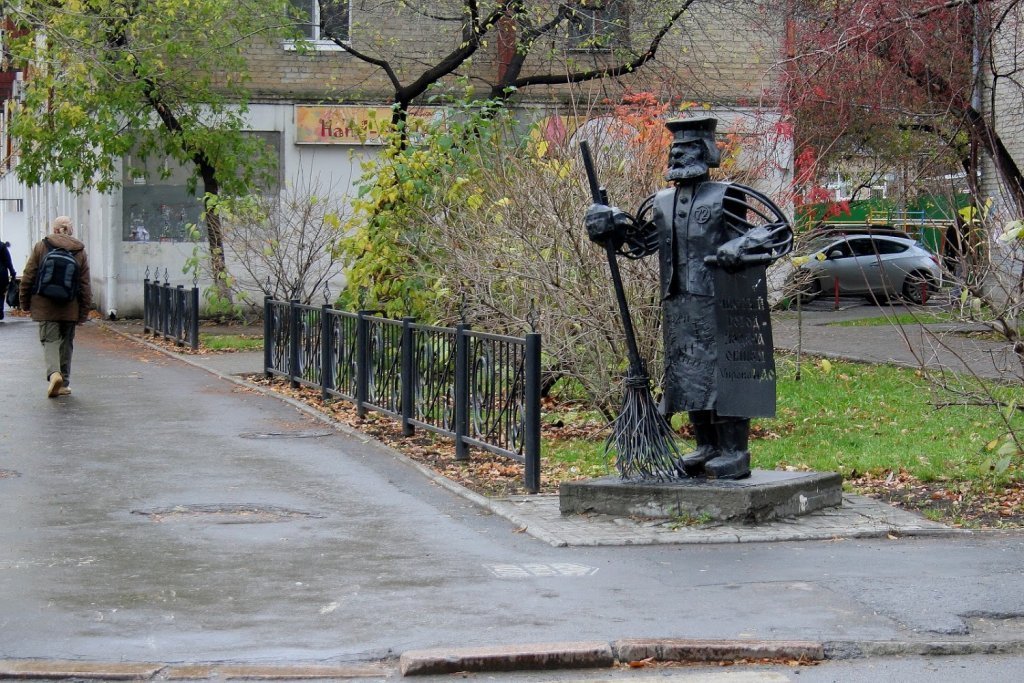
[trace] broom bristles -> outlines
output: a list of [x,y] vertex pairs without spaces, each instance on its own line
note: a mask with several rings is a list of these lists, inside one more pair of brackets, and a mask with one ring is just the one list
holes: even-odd
[[616,466],[622,479],[651,479],[659,481],[666,481],[679,478],[675,463],[681,454],[674,432],[670,425],[660,413],[653,398],[648,377],[631,373],[626,377],[622,409],[612,424],[612,432],[606,443],[606,454],[614,449],[616,453]]

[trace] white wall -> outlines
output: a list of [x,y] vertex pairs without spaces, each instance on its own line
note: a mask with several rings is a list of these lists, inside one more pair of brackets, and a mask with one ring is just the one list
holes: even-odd
[[[10,173],[0,179],[0,198],[24,198],[23,212],[10,211],[13,202],[0,202],[0,236],[11,243],[12,258],[19,273],[33,244],[47,234],[54,217],[67,214],[75,223],[77,236],[85,243],[89,257],[95,306],[105,316],[140,317],[142,313],[142,283],[148,272],[151,279],[169,278],[172,283],[190,285],[193,278],[182,272],[195,247],[204,248],[205,242],[132,242],[123,240],[122,200],[119,191],[106,196],[92,191],[78,196],[60,186],[25,188]],[[335,145],[295,145],[294,108],[291,104],[257,104],[250,108],[250,130],[282,132],[281,161],[283,183],[317,183],[321,191],[345,197],[352,196],[362,162],[374,154],[377,148]],[[341,284],[332,282],[332,290],[338,292]],[[200,288],[210,283],[200,280]]]

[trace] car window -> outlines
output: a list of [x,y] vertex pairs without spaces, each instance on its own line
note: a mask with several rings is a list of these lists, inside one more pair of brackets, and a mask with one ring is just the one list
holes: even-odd
[[[844,241],[839,241],[827,247],[823,251],[828,258],[843,258],[854,255],[848,242]],[[841,253],[839,255],[835,255],[837,251]]]
[[874,241],[880,255],[890,254],[897,254],[906,251],[910,246],[906,243],[900,242],[893,240],[878,239]]
[[850,240],[855,256],[877,256],[902,253],[909,248],[908,244],[896,240],[874,237],[859,237]]
[[850,240],[851,247],[855,256],[874,256],[877,254],[874,244],[870,238],[855,238]]

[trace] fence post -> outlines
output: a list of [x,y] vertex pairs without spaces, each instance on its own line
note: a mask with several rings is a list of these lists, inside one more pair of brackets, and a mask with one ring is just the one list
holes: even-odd
[[300,354],[300,344],[299,333],[300,329],[298,311],[299,299],[293,299],[289,301],[289,343],[290,353],[289,372],[290,384],[292,388],[296,388],[300,385],[298,379],[301,371]]
[[265,295],[264,300],[263,348],[264,350],[264,374],[268,379],[273,376],[270,371],[272,367],[274,350],[273,348],[274,342],[273,308],[271,295]]
[[169,337],[171,314],[171,285],[167,279],[162,286],[162,301],[161,310],[162,314],[161,318],[160,333],[165,341]]
[[369,322],[366,318],[371,312],[361,309],[357,314],[356,335],[356,412],[358,417],[363,418],[367,411],[364,403],[368,400],[369,384]]
[[401,348],[402,357],[401,366],[401,410],[402,434],[407,437],[415,434],[415,428],[410,421],[414,415],[415,387],[418,380],[415,371],[415,361],[413,331],[412,326],[416,319],[412,317],[403,317],[403,321]]
[[192,349],[199,350],[199,310],[200,300],[198,287],[194,286],[191,290],[191,306],[190,329],[189,341]]
[[177,346],[184,346],[184,308],[185,298],[184,285],[179,284],[173,293],[175,300],[175,310],[173,335]]
[[539,492],[541,475],[540,458],[541,454],[540,411],[541,389],[541,335],[537,333],[528,333],[525,338],[524,429],[524,457],[525,461],[524,486],[530,494]]
[[455,422],[454,427],[455,449],[455,460],[464,461],[469,459],[469,447],[464,441],[464,437],[468,435],[469,419],[469,338],[467,333],[470,328],[468,324],[457,324],[456,329],[456,344],[455,351],[456,355],[455,378]]
[[321,367],[320,375],[321,379],[322,399],[327,402],[330,390],[334,388],[333,347],[333,321],[330,313],[333,309],[333,305],[325,304],[321,307],[321,359],[320,363]]
[[838,279],[834,279],[834,310],[839,310],[840,306],[840,287]]
[[145,334],[149,332],[150,317],[151,313],[150,290],[150,281],[148,276],[144,278],[143,315],[143,333]]

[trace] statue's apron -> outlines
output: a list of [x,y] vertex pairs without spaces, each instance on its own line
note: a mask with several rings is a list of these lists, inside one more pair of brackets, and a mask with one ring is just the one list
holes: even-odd
[[732,185],[706,181],[695,188],[682,187],[659,191],[654,203],[654,223],[658,225],[665,353],[664,406],[667,413],[713,409],[718,415],[747,418],[775,416],[775,371],[765,266],[753,266],[732,274],[704,263],[704,257],[715,254],[719,245],[738,235],[726,229],[722,209],[726,192]]

